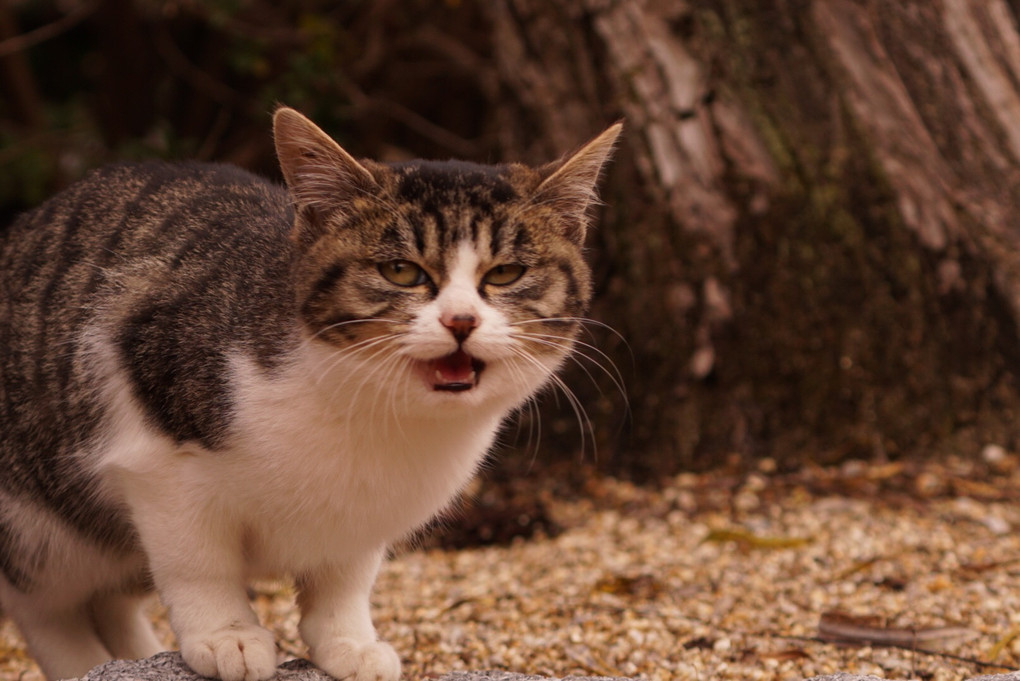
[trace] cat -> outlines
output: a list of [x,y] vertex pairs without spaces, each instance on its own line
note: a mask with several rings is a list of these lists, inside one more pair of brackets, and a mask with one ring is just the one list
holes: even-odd
[[505,418],[539,391],[569,355],[591,295],[591,275],[581,253],[598,179],[622,127],[618,122],[575,153],[543,167],[423,161],[388,164],[355,159],[302,114],[282,106],[273,117],[275,144],[285,187],[227,165],[154,162],[103,167],[14,222],[0,242],[0,607],[19,626],[31,653],[49,679],[78,676],[112,657],[144,658],[163,650],[142,610],[143,597],[154,588],[167,608],[183,658],[196,673],[229,681],[269,679],[276,672],[276,643],[249,606],[246,579],[289,574],[296,582],[301,634],[314,664],[338,679],[393,681],[401,675],[398,653],[377,637],[369,610],[369,594],[387,547],[441,513],[478,469]]

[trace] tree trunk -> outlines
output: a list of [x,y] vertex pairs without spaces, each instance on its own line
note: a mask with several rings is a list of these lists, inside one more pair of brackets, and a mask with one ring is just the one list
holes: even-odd
[[1015,6],[1001,0],[916,0],[894,4],[847,0],[693,0],[689,2],[588,0],[502,0],[493,12],[494,52],[509,102],[500,109],[503,144],[532,160],[565,151],[619,116],[627,120],[627,136],[605,188],[603,225],[591,243],[599,277],[595,317],[612,325],[628,340],[629,351],[607,338],[608,351],[626,376],[631,414],[621,427],[621,401],[585,395],[600,438],[621,454],[609,465],[662,471],[713,463],[720,455],[770,456],[782,462],[939,452],[971,455],[986,443],[1020,446],[1016,377],[1020,299],[1020,43]]

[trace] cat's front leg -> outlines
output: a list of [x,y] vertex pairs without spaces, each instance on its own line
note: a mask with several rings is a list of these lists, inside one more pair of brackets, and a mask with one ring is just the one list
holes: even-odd
[[167,495],[137,494],[129,498],[157,590],[169,613],[171,624],[185,661],[197,674],[226,681],[263,681],[275,675],[277,658],[274,636],[260,625],[250,605],[245,586],[245,566],[242,533],[221,514],[200,503],[189,505]]
[[311,659],[319,668],[335,678],[350,681],[397,681],[400,676],[400,659],[392,647],[378,639],[370,615],[370,594],[385,550],[381,549],[338,565],[334,565],[301,576],[298,581],[298,604],[301,610],[300,632],[305,643],[309,646]]
[[251,610],[243,583],[219,576],[207,575],[188,579],[162,580],[161,596],[169,608],[172,628],[177,636],[183,658],[194,671],[203,676],[230,681],[264,681],[275,675],[277,656],[273,634],[259,625],[256,615]]

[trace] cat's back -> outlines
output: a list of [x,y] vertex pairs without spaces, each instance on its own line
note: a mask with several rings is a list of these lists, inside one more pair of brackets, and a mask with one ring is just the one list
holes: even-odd
[[195,240],[212,231],[219,231],[222,238],[237,233],[255,239],[276,237],[287,230],[291,220],[288,195],[284,189],[237,167],[222,164],[148,162],[112,164],[92,171],[79,181],[33,210],[24,214],[0,235],[4,269],[37,270],[44,262],[53,265],[93,252],[104,252],[112,258],[120,259],[172,252],[186,240]]
[[87,344],[98,335],[116,358],[116,368],[129,374],[139,396],[152,401],[151,408],[179,439],[212,440],[210,433],[220,429],[228,406],[219,372],[225,348],[246,347],[267,361],[288,339],[278,320],[285,307],[291,258],[289,231],[294,218],[286,190],[239,168],[219,164],[150,162],[104,166],[20,218],[0,235],[0,423],[8,430],[0,449],[61,450],[79,440],[98,417]]
[[219,164],[150,162],[117,164],[99,168],[32,211],[25,213],[0,235],[0,287],[8,304],[0,311],[0,320],[25,325],[47,317],[78,317],[76,306],[93,309],[121,290],[131,288],[130,295],[137,301],[164,288],[179,289],[205,284],[223,287],[229,280],[236,282],[266,277],[265,268],[282,271],[288,254],[287,234],[294,217],[286,190],[237,167]]

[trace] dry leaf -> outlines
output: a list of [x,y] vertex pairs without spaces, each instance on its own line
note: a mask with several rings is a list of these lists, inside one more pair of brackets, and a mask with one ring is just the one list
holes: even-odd
[[954,493],[959,496],[965,496],[983,500],[999,500],[1005,498],[1005,492],[999,487],[982,481],[972,480],[961,478],[954,478],[952,482]]
[[594,590],[599,592],[651,600],[660,595],[664,589],[663,584],[653,575],[645,573],[631,576],[615,574],[602,578],[595,583]]
[[866,475],[869,480],[883,480],[892,478],[902,473],[905,467],[902,462],[894,462],[885,464],[868,466],[866,470]]
[[811,538],[770,536],[759,536],[744,530],[737,530],[720,529],[711,531],[702,541],[716,543],[734,542],[744,549],[764,549],[768,550],[800,547],[811,543]]
[[1009,630],[1002,638],[998,640],[988,653],[988,659],[992,661],[996,660],[1002,653],[1020,634],[1020,626],[1016,626]]

